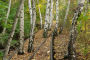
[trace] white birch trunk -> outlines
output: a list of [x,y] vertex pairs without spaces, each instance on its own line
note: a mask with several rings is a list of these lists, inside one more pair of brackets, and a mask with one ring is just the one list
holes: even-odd
[[20,0],[20,4],[18,10],[17,10],[15,18],[14,23],[12,27],[12,32],[11,32],[7,42],[7,45],[5,49],[5,53],[3,59],[3,60],[7,60],[7,56],[9,51],[10,45],[11,42],[15,32],[16,27],[18,20],[18,16],[19,18],[20,11],[24,2],[24,0]]
[[[39,9],[39,14],[40,18],[41,30],[42,28],[42,16],[40,7],[38,7]],[[38,6],[39,4],[39,0],[37,0]]]
[[49,11],[50,3],[49,5],[50,1],[51,0],[47,0],[46,13],[45,20],[44,29],[44,33],[43,34],[45,38],[47,36],[47,32],[49,21]]
[[32,11],[31,0],[28,0],[29,9],[30,15],[30,22],[32,26]]
[[56,28],[58,28],[59,16],[59,0],[56,0]]
[[51,0],[50,12],[50,27],[48,28],[51,28],[53,21],[53,0]]
[[[32,9],[31,7],[32,11],[32,16],[31,14],[32,19],[30,20],[32,20],[30,32],[30,36],[28,48],[28,52],[29,52],[33,51],[33,47],[34,37],[34,32],[36,19],[36,9],[35,11],[36,7],[35,4],[35,0],[32,0]],[[30,0],[29,2],[31,2]],[[29,5],[31,5],[30,3]]]
[[50,25],[50,0],[48,2],[48,7],[49,5],[48,10],[49,10],[48,13],[48,20],[47,18],[48,24],[48,29]]
[[75,43],[77,35],[77,20],[79,17],[84,7],[84,4],[85,0],[80,0],[77,8],[74,14],[74,16],[72,20],[72,27],[70,35],[70,40],[68,46],[68,54],[69,60],[77,60],[76,57],[75,47]]
[[24,2],[20,13],[20,45],[19,49],[18,54],[24,54],[24,49],[23,51],[24,45]]
[[39,6],[39,12],[40,18],[41,30],[42,28],[42,16],[41,11]]
[[35,5],[35,0],[31,1],[34,3],[32,4],[33,12],[32,10],[33,15],[32,13],[33,19],[33,26],[32,31],[34,32],[32,32],[34,36],[35,23],[36,21],[36,5],[35,7],[36,3]]
[[49,29],[48,28],[49,18],[49,11],[50,3],[49,5],[50,1],[51,0],[47,0],[46,12],[45,21],[45,28]]
[[2,34],[5,34],[6,30],[7,21],[10,13],[11,4],[11,0],[9,0],[9,4],[7,14],[5,22],[5,24]]

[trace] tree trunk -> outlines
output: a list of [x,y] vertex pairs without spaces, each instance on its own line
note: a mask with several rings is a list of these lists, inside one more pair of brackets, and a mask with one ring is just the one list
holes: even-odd
[[20,45],[18,53],[19,54],[21,55],[24,54],[24,49],[23,51],[24,45],[24,2],[20,13]]
[[59,0],[56,0],[56,26],[54,30],[56,37],[58,35],[57,32],[59,19]]
[[51,0],[50,12],[50,24],[49,28],[51,28],[53,21],[53,0]]
[[32,26],[32,11],[31,0],[28,0],[29,7],[30,17],[30,22]]
[[7,60],[7,56],[9,51],[10,45],[11,42],[15,32],[16,27],[18,20],[18,16],[19,18],[20,11],[22,7],[22,5],[24,2],[24,0],[20,0],[20,4],[18,10],[17,10],[15,18],[14,23],[12,27],[12,32],[11,32],[9,37],[8,40],[7,45],[5,49],[5,53],[3,59],[3,60]]
[[31,36],[32,34],[32,27],[33,23],[32,20],[33,22],[32,17],[32,11],[31,0],[28,1],[29,6],[30,18],[31,16],[30,23],[31,23],[30,26],[31,26],[30,29],[30,35],[28,48],[28,52],[31,52],[31,47],[30,42],[31,38],[33,41],[33,37]]
[[74,16],[72,20],[72,26],[70,36],[70,40],[68,46],[68,54],[69,60],[76,60],[76,56],[75,47],[75,42],[77,35],[77,29],[76,31],[77,25],[77,20],[79,17],[83,9],[85,0],[80,0],[80,1],[76,10],[74,14]]
[[2,34],[5,34],[6,30],[7,22],[10,12],[11,4],[11,0],[9,0],[9,3],[8,10],[5,22],[4,28]]
[[42,28],[42,16],[41,11],[39,6],[39,12],[40,18],[41,30]]
[[59,0],[56,0],[56,30],[58,28],[59,16]]
[[[42,16],[40,7],[38,7],[39,9],[39,14],[40,18],[41,30],[42,28]],[[39,0],[37,0],[38,6],[39,4]]]
[[36,12],[35,8],[36,10],[35,1],[36,0],[32,0],[32,20],[30,32],[30,36],[28,48],[28,52],[34,51],[33,50],[33,46],[34,38],[34,32],[36,19]]
[[50,1],[51,0],[47,0],[46,13],[45,20],[44,29],[44,33],[43,34],[45,39],[47,36],[47,32],[49,20],[49,11],[50,3],[49,5]]

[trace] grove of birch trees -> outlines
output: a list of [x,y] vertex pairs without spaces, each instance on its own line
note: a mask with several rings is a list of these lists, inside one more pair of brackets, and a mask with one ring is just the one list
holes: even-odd
[[[31,59],[32,58],[36,60],[40,60],[39,57],[33,57],[36,53],[40,53],[37,50],[40,50],[40,52],[42,54],[38,54],[35,56],[40,56],[43,58],[42,60],[57,60],[61,59],[61,60],[65,59],[72,60],[89,60],[90,54],[89,56],[90,50],[90,45],[89,47],[90,39],[90,18],[90,0],[0,0],[0,60],[15,60],[14,56],[15,58],[16,56],[16,60],[20,59],[23,60],[31,60]],[[53,48],[55,48],[52,50],[56,51],[54,49],[57,48],[58,53],[63,55],[63,58],[60,58],[60,56],[58,55],[56,56],[57,53],[55,51],[54,54],[54,58],[50,58],[50,52],[51,54],[50,48],[52,48],[48,45],[50,45],[50,40],[53,40]],[[44,50],[49,50],[48,51],[46,51],[46,54],[47,55],[43,55],[45,52]],[[59,46],[54,45],[56,44],[60,44]],[[11,59],[10,54],[13,54]],[[59,51],[62,50],[64,54],[62,54],[62,52]],[[46,43],[46,45],[42,45],[42,44]],[[57,43],[54,41],[55,40],[57,40]],[[58,49],[58,47],[61,48],[63,49]],[[41,44],[41,41],[45,41],[43,42]],[[63,45],[67,47],[62,47]],[[32,57],[30,58],[28,58],[30,56]],[[55,58],[59,58],[59,59],[55,59]],[[47,48],[42,47],[44,46]],[[66,38],[67,36],[69,38]],[[37,47],[38,45],[39,47],[39,48]],[[49,59],[45,59],[46,58],[48,58]],[[64,40],[65,42],[62,41]],[[64,36],[65,38],[63,38]],[[65,52],[64,50],[65,48]],[[45,58],[42,57],[43,56]],[[41,48],[41,51],[40,49]],[[15,54],[17,55],[14,55]],[[47,56],[49,57],[46,57]]]

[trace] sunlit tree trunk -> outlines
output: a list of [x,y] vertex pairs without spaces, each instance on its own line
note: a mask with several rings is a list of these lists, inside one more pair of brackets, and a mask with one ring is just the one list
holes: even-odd
[[23,51],[24,45],[24,2],[21,10],[20,13],[20,44],[18,54],[21,54],[19,55],[24,54],[24,49]]
[[39,12],[40,18],[41,30],[42,28],[42,16],[41,11],[39,6]]
[[2,33],[5,34],[6,30],[7,21],[10,13],[11,4],[11,0],[9,0],[9,4],[7,14],[5,22],[4,28]]
[[28,48],[28,52],[34,51],[33,50],[33,46],[34,38],[34,32],[36,19],[36,12],[35,8],[36,10],[35,1],[36,0],[32,0],[32,20],[30,32],[30,36]]
[[30,15],[30,22],[32,26],[32,9],[31,0],[28,0],[29,9]]
[[56,0],[56,26],[54,31],[56,36],[57,36],[57,32],[59,20],[59,0]]
[[51,0],[50,11],[50,24],[49,28],[51,28],[53,21],[53,0]]
[[30,27],[30,35],[28,48],[28,52],[31,52],[31,49],[30,40],[34,40],[33,39],[32,35],[31,37],[32,33],[32,27],[33,25],[32,20],[33,22],[32,17],[32,7],[31,0],[28,0],[29,7],[30,17],[30,24],[31,22]]
[[4,55],[3,60],[7,60],[7,56],[9,51],[10,45],[11,42],[15,32],[16,27],[18,20],[18,16],[19,18],[20,11],[24,2],[24,0],[20,0],[20,4],[18,10],[17,10],[15,18],[14,23],[12,27],[12,29],[9,37],[7,43],[5,50],[5,54]]
[[76,60],[76,56],[75,47],[75,43],[77,35],[77,28],[76,30],[77,26],[77,20],[81,13],[83,9],[85,0],[80,0],[77,8],[74,14],[74,16],[72,20],[72,26],[70,34],[70,39],[68,47],[68,54],[69,60]]
[[49,20],[49,10],[50,4],[50,0],[47,0],[46,13],[45,20],[44,29],[44,33],[43,34],[46,39],[47,36],[47,32]]
[[59,16],[59,0],[56,0],[56,30],[58,28]]
[[[42,28],[42,16],[40,6],[38,6],[39,9],[39,14],[40,18],[41,30]],[[38,5],[39,5],[39,0],[37,0]]]

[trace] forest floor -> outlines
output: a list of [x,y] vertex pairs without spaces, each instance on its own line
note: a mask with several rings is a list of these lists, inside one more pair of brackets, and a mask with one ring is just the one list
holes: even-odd
[[[62,33],[55,38],[54,43],[54,49],[55,53],[54,58],[57,60],[63,60],[65,53],[66,55],[69,40],[69,33],[67,31],[63,31]],[[51,38],[50,34],[51,36],[51,31],[49,31],[47,40],[46,41],[40,48],[33,58],[32,60],[50,60],[50,44]],[[24,50],[25,54],[23,55],[17,55],[17,53],[15,53],[11,60],[27,60],[31,57],[29,56],[32,56],[33,52],[31,53],[29,53],[27,52],[29,39],[27,39],[24,44]],[[35,35],[34,46],[34,52],[37,48],[41,43],[41,41],[42,43],[44,39],[42,33],[43,35],[43,30],[39,30]],[[77,48],[78,60],[85,60],[85,56],[81,54],[79,50],[80,50],[79,47],[80,49],[79,44],[75,44],[77,45]],[[90,57],[88,52],[87,60],[89,60],[89,56]],[[14,51],[10,51],[10,55],[12,52]]]
[[[45,43],[44,45],[43,43],[43,47],[42,45],[39,50],[33,58],[32,60],[49,60],[48,56],[49,57],[50,50],[49,52],[50,48],[50,40],[51,40],[49,36],[48,38]],[[24,55],[17,55],[17,53],[15,53],[11,60],[28,60],[31,55],[34,53],[32,52],[33,53],[29,53],[27,52],[29,39],[27,39],[24,44]],[[34,46],[34,50],[36,50],[36,49],[41,43],[41,41],[42,43],[44,39],[42,33],[43,35],[43,30],[39,30],[35,35]],[[49,35],[51,32],[52,31],[49,31]],[[12,50],[11,53],[13,52]]]
[[[55,47],[54,47],[56,52],[57,52],[54,57],[58,60],[58,59],[62,59],[64,56],[65,51],[67,51],[67,48],[68,44],[67,46],[68,42],[68,36],[69,36],[67,32],[65,32],[55,38],[55,45],[56,43]],[[36,54],[33,58],[32,60],[50,60],[50,45],[51,37],[49,35],[51,34],[51,31],[49,31],[48,36],[49,36],[44,44],[42,45]],[[11,60],[28,60],[31,55],[34,53],[32,52],[33,53],[29,53],[27,52],[28,46],[29,39],[28,41],[28,38],[24,44],[24,50],[25,54],[23,55],[17,55],[17,53],[15,53]],[[41,43],[44,39],[42,35],[43,34],[43,30],[39,30],[35,35],[34,47],[35,51],[36,49]],[[12,50],[11,53],[13,52]]]
[[63,60],[64,57],[67,52],[67,50],[69,39],[69,33],[67,31],[63,31],[62,33],[55,38],[54,43],[54,49],[55,53],[54,58],[57,60]]
[[[69,39],[69,35],[70,37],[69,31],[66,31],[66,28],[62,33],[55,37],[54,44],[54,52],[55,50],[54,58],[57,60],[63,60],[64,56],[67,52],[67,50]],[[37,52],[32,59],[33,60],[50,60],[50,46],[51,38],[51,34],[54,28],[53,27],[51,31],[48,31],[48,37],[46,41],[40,48]],[[78,59],[76,60],[87,60],[85,59],[90,60],[90,51],[86,53],[88,54],[85,55],[82,53],[84,48],[80,46],[84,45],[84,43],[81,43],[84,41],[80,40],[82,41],[80,42],[76,41],[76,45],[77,57]],[[29,39],[27,39],[24,44],[24,55],[19,55],[18,56],[17,51],[11,59],[12,60],[28,60],[30,57],[30,55],[31,57],[34,52],[29,53],[27,52]],[[44,29],[40,30],[39,31],[35,33],[34,46],[34,50],[35,52],[40,45],[45,39],[44,37],[43,39],[43,30]],[[15,50],[9,52],[11,53],[9,55],[13,53]],[[90,42],[89,39],[87,43],[89,45]],[[89,48],[90,46],[87,47]]]

